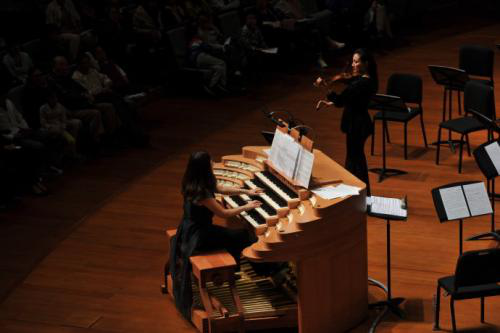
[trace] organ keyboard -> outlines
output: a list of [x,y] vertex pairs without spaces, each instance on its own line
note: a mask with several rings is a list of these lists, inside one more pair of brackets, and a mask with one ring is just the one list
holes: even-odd
[[[298,186],[292,181],[284,176],[267,161],[266,147],[243,147],[242,154],[225,156],[220,163],[215,164],[214,169],[217,180],[232,181],[242,188],[261,188],[264,192],[256,196],[242,195],[223,197],[224,204],[232,208],[244,205],[250,200],[259,200],[263,203],[261,207],[240,214],[239,218],[248,223],[255,231],[258,240],[243,251],[243,255],[251,261],[262,262],[274,262],[287,261],[295,263],[297,278],[298,322],[299,332],[343,332],[353,327],[363,319],[367,312],[367,272],[365,203],[366,197],[365,184],[359,180],[319,150],[313,151],[315,157],[310,187],[327,185],[341,182],[362,188],[360,195],[329,200],[317,196],[307,189]],[[254,326],[259,315],[252,315]],[[280,324],[278,317],[275,327],[287,326]]]

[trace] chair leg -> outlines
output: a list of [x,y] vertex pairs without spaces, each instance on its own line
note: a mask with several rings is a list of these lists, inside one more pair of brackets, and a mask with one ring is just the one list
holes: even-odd
[[407,150],[407,124],[405,121],[404,126],[404,159],[406,160],[408,159],[407,152],[408,148]]
[[440,126],[438,130],[437,146],[436,155],[436,165],[439,165],[440,146],[441,137],[442,127]]
[[440,330],[439,324],[440,306],[440,295],[441,289],[439,283],[438,283],[437,287],[437,291],[436,295],[435,304],[434,303],[435,309],[434,308],[435,313],[434,324],[433,330],[435,331]]
[[484,315],[484,307],[485,309],[484,297],[481,297],[481,323],[484,323],[485,322]]
[[457,94],[458,110],[458,114],[460,115],[462,114],[461,109],[462,109],[461,104],[461,95],[460,90],[457,90]]
[[450,301],[451,317],[453,333],[456,333],[456,322],[455,317],[454,300],[452,295],[450,298]]
[[425,148],[428,148],[428,145],[426,135],[424,123],[423,118],[423,111],[421,111],[420,116],[420,120],[422,132],[425,146]]
[[462,135],[460,140],[459,149],[459,158],[458,173],[461,173],[462,169],[462,163],[463,147],[463,143],[464,135]]
[[470,143],[468,134],[465,136],[466,138],[467,147],[468,153],[469,158],[471,155]]
[[375,138],[376,128],[375,123],[376,125],[376,121],[374,118],[373,124],[374,122],[373,133],[371,139],[371,156],[375,155],[374,154],[374,142]]

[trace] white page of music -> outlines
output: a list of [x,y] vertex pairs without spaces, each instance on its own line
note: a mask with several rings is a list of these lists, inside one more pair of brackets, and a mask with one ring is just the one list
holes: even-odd
[[299,185],[305,187],[303,188],[308,188],[312,172],[314,161],[314,154],[301,146],[301,150],[296,172],[295,179]]
[[500,175],[500,147],[497,141],[494,142],[484,147],[488,155],[496,169],[498,174]]
[[493,212],[484,182],[463,185],[464,192],[469,206],[470,211],[472,216],[484,215],[485,214],[490,214]]
[[297,158],[300,151],[301,146],[290,136],[278,130],[276,130],[271,149],[271,161],[274,166],[286,176],[291,179],[293,179]]
[[407,217],[407,210],[403,207],[404,203],[401,199],[375,196],[371,196],[371,211],[372,213],[388,215],[393,216],[403,217]]
[[440,194],[446,213],[448,220],[453,220],[458,219],[465,218],[470,216],[465,199],[463,191],[461,186],[456,186],[454,187],[444,188],[439,190]]

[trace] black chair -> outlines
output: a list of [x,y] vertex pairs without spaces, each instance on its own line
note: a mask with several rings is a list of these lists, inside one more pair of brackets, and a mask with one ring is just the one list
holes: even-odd
[[[414,118],[419,115],[424,142],[426,148],[428,147],[423,118],[422,95],[422,80],[418,75],[409,74],[395,73],[390,76],[387,85],[387,94],[400,97],[406,104],[410,104],[410,109],[406,112],[401,112],[391,111],[385,112],[386,121],[391,122],[399,122],[404,124],[404,159],[407,159],[407,123]],[[382,120],[382,112],[377,112],[374,117],[374,122],[378,120]],[[374,135],[372,135],[371,144],[371,154],[374,154]],[[388,135],[386,132],[388,141],[390,142]]]
[[[493,91],[493,87],[473,81],[469,81],[465,86],[464,99],[464,109],[467,115],[468,110],[473,110],[485,116],[490,119],[496,120],[495,104]],[[441,139],[441,133],[443,128],[452,132],[460,133],[461,137],[459,143],[459,159],[458,172],[461,173],[462,167],[462,161],[464,138],[465,136],[467,139],[467,145],[469,157],[471,155],[470,151],[470,147],[468,139],[468,134],[474,132],[487,129],[486,125],[475,117],[465,115],[467,116],[444,121],[439,124],[438,137],[438,143]],[[437,145],[436,158],[436,164],[439,165],[440,145]],[[490,140],[491,134],[489,130],[488,132],[486,140]]]
[[450,295],[451,317],[453,332],[456,333],[456,324],[454,306],[455,300],[461,300],[477,298],[481,298],[481,322],[484,323],[484,298],[487,297],[500,295],[500,249],[496,248],[491,249],[470,251],[461,254],[456,265],[455,275],[439,278],[437,284],[437,288],[434,330],[440,330],[439,323],[440,299],[441,287]]
[[493,74],[494,60],[494,53],[492,49],[486,47],[471,45],[461,46],[459,53],[459,68],[465,70],[468,75],[483,77],[480,79],[472,79],[475,81],[487,84],[493,86],[494,84]]

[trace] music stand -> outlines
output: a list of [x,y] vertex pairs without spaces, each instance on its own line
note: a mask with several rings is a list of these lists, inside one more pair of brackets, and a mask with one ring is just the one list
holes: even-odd
[[[441,223],[450,221],[459,220],[459,254],[463,254],[463,220],[470,217],[474,217],[483,215],[492,214],[492,212],[476,212],[476,203],[472,200],[468,200],[464,186],[480,183],[484,185],[484,183],[477,181],[468,181],[464,182],[453,183],[445,185],[432,189],[431,192],[436,212]],[[446,203],[441,193],[441,190],[451,190],[452,188],[459,190],[459,192],[463,194],[463,201],[466,205],[461,206],[456,203],[452,203],[450,209],[456,209],[452,212],[454,215],[449,217],[446,206],[445,208]],[[456,212],[457,207],[462,208],[462,212]],[[487,194],[485,192],[486,197],[487,199]]]
[[473,154],[478,165],[484,176],[486,177],[488,186],[488,191],[490,195],[491,204],[493,212],[491,216],[491,232],[483,233],[469,238],[466,240],[472,240],[493,239],[500,242],[500,230],[497,230],[495,226],[495,199],[496,195],[495,190],[495,178],[499,176],[499,173],[486,148],[492,144],[498,144],[498,141],[495,140],[484,143],[474,150]]
[[[387,286],[380,282],[369,277],[369,282],[385,291],[387,295],[387,299],[386,300],[370,304],[370,307],[378,307],[382,306],[385,307],[384,311],[379,315],[373,323],[369,332],[374,332],[376,327],[388,311],[392,312],[401,318],[403,317],[404,311],[398,306],[406,300],[400,297],[394,298],[392,296],[391,281],[391,244],[390,221],[406,221],[408,216],[403,216],[387,213],[376,213],[372,211],[372,206],[370,203],[367,207],[367,214],[370,216],[386,220],[386,235],[387,257]],[[402,202],[402,208],[407,211],[407,200],[406,196]],[[386,199],[391,200],[390,198],[381,198],[382,200]]]
[[[452,118],[452,95],[453,91],[457,91],[458,112],[460,116],[461,112],[461,91],[464,91],[465,85],[469,80],[468,74],[463,70],[451,67],[434,65],[429,65],[428,68],[436,84],[444,86],[443,105],[443,109],[442,122],[446,121],[446,115],[447,103],[448,105],[448,120]],[[460,142],[457,140],[451,140],[451,131],[449,131],[449,136],[447,141],[435,142],[431,145],[444,144],[449,144],[453,152],[454,150],[454,145]]]
[[387,177],[406,174],[407,172],[400,170],[396,169],[392,169],[386,168],[386,146],[387,124],[385,112],[408,112],[408,108],[404,102],[400,97],[389,95],[381,94],[377,94],[372,97],[370,103],[369,108],[374,110],[378,110],[382,112],[382,168],[373,168],[368,170],[370,171],[379,174],[379,182],[381,182]]

